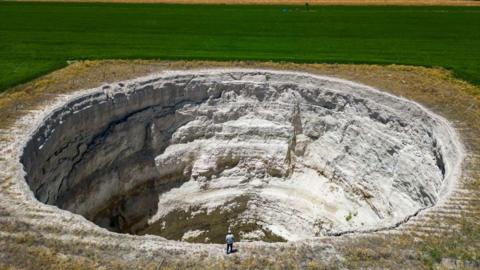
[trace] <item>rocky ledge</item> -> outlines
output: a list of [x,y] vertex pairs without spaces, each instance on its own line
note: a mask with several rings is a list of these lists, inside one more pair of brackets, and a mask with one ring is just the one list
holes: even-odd
[[320,236],[386,229],[400,224],[424,209],[432,206],[448,192],[458,176],[462,157],[461,145],[454,131],[446,120],[415,103],[353,82],[303,73],[238,69],[218,70],[172,71],[83,91],[70,95],[41,115],[39,125],[33,125],[21,156],[28,184],[37,200],[81,215],[100,226],[116,232],[136,234],[154,234],[170,239],[204,243],[221,242],[228,227],[232,228],[243,241],[259,240],[272,242],[298,240]]

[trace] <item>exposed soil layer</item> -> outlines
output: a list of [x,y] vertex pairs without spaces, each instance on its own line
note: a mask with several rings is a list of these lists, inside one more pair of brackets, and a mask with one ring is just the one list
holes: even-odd
[[27,180],[38,200],[82,215],[110,231],[138,234],[152,233],[178,240],[205,242],[222,242],[221,236],[229,226],[239,234],[241,240],[293,240],[394,227],[420,211],[435,204],[458,175],[462,151],[453,130],[444,119],[434,115],[416,104],[356,83],[303,73],[240,69],[181,72],[170,72],[104,86],[66,97],[67,101],[53,107],[27,144],[21,159],[27,173]]

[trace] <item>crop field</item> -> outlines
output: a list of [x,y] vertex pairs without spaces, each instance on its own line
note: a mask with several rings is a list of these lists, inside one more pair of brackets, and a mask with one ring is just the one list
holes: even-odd
[[302,62],[401,64],[429,66],[438,66],[452,70],[457,76],[480,85],[480,7],[426,6],[309,6],[251,5],[203,5],[70,3],[0,2],[0,91],[66,65],[68,60],[93,59],[167,59],[262,60]]

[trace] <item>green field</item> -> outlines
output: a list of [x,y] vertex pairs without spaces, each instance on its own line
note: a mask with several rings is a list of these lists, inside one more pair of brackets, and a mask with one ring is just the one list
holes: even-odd
[[266,60],[304,62],[404,64],[431,66],[439,66],[453,70],[455,75],[480,85],[480,7],[425,7],[311,6],[308,13],[304,7],[285,6],[182,5],[73,3],[32,3],[0,2],[0,91],[66,65],[66,60],[87,59],[201,59],[224,60]]

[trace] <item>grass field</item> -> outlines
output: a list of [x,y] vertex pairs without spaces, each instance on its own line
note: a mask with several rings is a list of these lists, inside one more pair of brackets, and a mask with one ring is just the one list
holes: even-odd
[[416,7],[384,6],[311,6],[308,12],[303,6],[196,5],[116,4],[94,3],[40,3],[0,2],[0,91],[66,65],[66,60],[87,59],[201,59],[224,60],[266,60],[304,62],[404,64],[431,66],[440,66],[454,71],[456,75],[476,84],[480,84],[480,7]]

